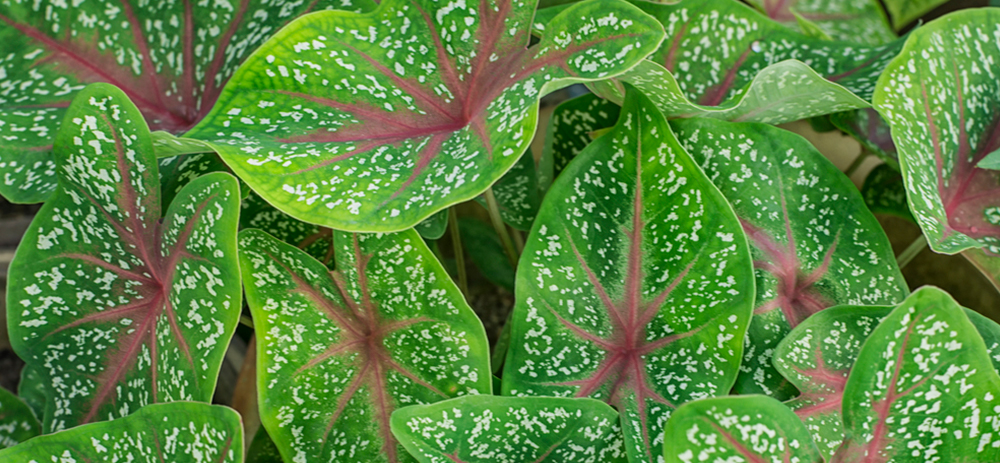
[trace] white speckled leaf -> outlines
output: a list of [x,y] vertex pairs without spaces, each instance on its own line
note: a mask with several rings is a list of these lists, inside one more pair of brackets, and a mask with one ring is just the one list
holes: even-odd
[[844,437],[841,410],[843,394],[849,373],[865,340],[892,308],[885,306],[837,306],[822,311],[812,316],[792,330],[778,345],[775,351],[774,364],[778,371],[800,391],[800,395],[786,403],[804,423],[825,459],[829,460],[840,445]]
[[967,316],[951,297],[939,289],[927,287],[916,291],[886,317],[863,345],[846,384],[843,402],[844,423],[847,437],[831,461],[835,463],[860,462],[1000,462],[1000,417],[1000,378],[992,365],[984,342]]
[[874,214],[881,214],[892,215],[916,223],[907,204],[906,193],[902,177],[899,171],[894,169],[887,164],[880,164],[873,169],[866,178],[861,190],[861,194],[870,211]]
[[0,449],[12,447],[41,434],[41,425],[31,409],[22,399],[0,386]]
[[[498,180],[491,187],[496,199],[502,220],[513,228],[524,231],[528,231],[537,213],[545,193],[540,182],[538,168],[532,153],[528,151]],[[488,208],[488,204],[484,196],[478,196],[475,201]]]
[[798,18],[803,19],[814,25],[832,39],[852,41],[872,45],[880,45],[894,40],[896,37],[879,0],[750,0],[749,2],[757,7],[770,18],[794,29],[799,29]]
[[330,11],[305,17],[283,30],[251,56],[225,88],[217,106],[188,136],[212,141],[229,165],[260,195],[290,215],[336,229],[355,231],[394,231],[409,228],[442,208],[477,196],[509,170],[527,148],[535,130],[539,97],[560,86],[609,77],[628,70],[662,42],[662,27],[650,16],[620,0],[588,1],[575,4],[550,22],[539,44],[527,49],[535,0],[386,0],[370,15]]
[[281,0],[245,0],[234,2],[82,0],[69,2],[57,0],[10,0],[0,5],[0,107],[0,194],[14,202],[42,202],[56,189],[57,175],[51,152],[53,138],[72,99],[87,83],[104,82],[119,86],[139,108],[153,130],[186,131],[208,113],[224,85],[246,56],[278,29],[300,14],[325,8],[370,9],[374,4],[367,0],[322,0],[310,2]]
[[254,192],[241,202],[240,229],[255,228],[266,232],[272,236],[286,243],[297,247],[318,260],[332,269],[334,264],[334,254],[333,231],[310,223],[302,222],[283,213],[272,206]]
[[749,396],[709,398],[688,403],[678,409],[667,424],[664,445],[666,463],[714,462],[787,463],[822,463],[823,459],[802,423],[785,405],[770,397]]
[[982,248],[993,255],[1000,254],[1000,171],[977,168],[977,163],[989,153],[1000,148],[1000,8],[982,8],[956,12],[929,23],[910,34],[901,53],[888,67],[878,83],[874,103],[889,123],[898,152],[910,208],[933,250],[940,253],[953,254],[969,248]]
[[157,159],[160,183],[161,208],[167,209],[179,192],[190,182],[203,175],[214,172],[231,172],[215,152],[186,154],[161,158]]
[[577,398],[469,396],[425,405],[405,407],[394,412],[391,421],[393,432],[410,454],[422,463],[626,463],[626,457],[617,413],[606,404],[593,399]]
[[[900,29],[941,5],[949,0],[883,0],[887,10],[892,20],[893,27],[898,30]],[[993,6],[999,6],[994,4]]]
[[742,3],[730,0],[684,0],[674,5],[667,5],[637,2],[637,6],[658,19],[665,27],[667,34],[664,44],[641,65],[615,79],[589,84],[599,94],[619,103],[623,96],[619,82],[627,82],[637,87],[653,100],[668,118],[691,117],[707,117],[736,121],[750,121],[776,124],[834,112],[867,107],[878,76],[904,43],[902,39],[883,46],[869,46],[852,42],[834,42],[802,35],[768,19]]
[[258,345],[258,381],[261,420],[286,461],[331,462],[390,462],[413,461],[391,435],[389,418],[394,409],[405,406],[430,403],[457,396],[491,393],[488,342],[482,325],[418,234],[412,230],[391,234],[358,234],[334,233],[336,271],[331,271],[302,251],[251,228],[240,233],[240,251],[248,302],[253,315]]
[[664,117],[645,96],[630,88],[617,126],[581,152],[558,177],[544,202],[521,257],[517,277],[510,346],[502,378],[504,395],[574,396],[599,398],[619,409],[630,461],[656,462],[661,459],[658,448],[665,422],[673,409],[689,400],[728,393],[737,375],[754,294],[750,254],[740,225],[729,204],[677,142]]
[[18,446],[0,451],[0,461],[7,463],[53,462],[65,463],[106,462],[161,463],[243,463],[243,430],[239,415],[228,407],[191,402],[173,402],[175,403],[147,405],[130,416],[111,421],[84,425],[62,432],[37,437]]
[[145,120],[123,92],[108,84],[92,84],[77,95],[55,140],[54,156],[61,186],[36,215],[11,263],[8,290],[8,318],[12,344],[19,356],[39,368],[48,380],[44,424],[45,431],[59,430],[89,422],[123,417],[150,403],[183,400],[211,401],[223,355],[238,319],[241,303],[241,289],[236,252],[239,194],[236,178],[222,172],[199,177],[182,190],[165,214],[161,214],[157,166]]
[[548,127],[540,165],[551,166],[552,172],[549,176],[555,179],[577,154],[593,141],[593,132],[614,126],[620,115],[620,106],[595,94],[589,93],[558,104],[553,112]]
[[709,119],[674,120],[672,126],[685,148],[731,203],[750,241],[756,272],[756,302],[740,377],[735,387],[740,394],[763,393],[784,401],[795,393],[775,369],[772,362],[774,349],[785,334],[811,315],[827,307],[840,304],[885,305],[899,303],[908,292],[888,240],[877,220],[868,210],[854,185],[804,138],[787,131],[760,123],[734,123]]

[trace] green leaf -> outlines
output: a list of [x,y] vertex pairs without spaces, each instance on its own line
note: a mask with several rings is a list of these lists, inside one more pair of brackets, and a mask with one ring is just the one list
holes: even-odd
[[919,28],[910,34],[901,53],[888,67],[878,83],[874,104],[891,126],[911,210],[933,250],[940,253],[953,254],[969,248],[981,248],[993,255],[1000,253],[1000,172],[976,166],[987,154],[1000,148],[1000,39],[995,34],[996,24],[1000,23],[1000,9],[983,8],[955,12]]
[[368,0],[322,0],[311,2],[279,0],[246,0],[238,2],[154,2],[132,0],[116,2],[5,2],[0,8],[0,67],[3,83],[0,98],[0,194],[13,202],[43,202],[57,187],[57,173],[52,154],[53,139],[74,96],[89,83],[104,82],[116,85],[138,106],[152,129],[179,133],[193,126],[211,109],[224,85],[244,59],[274,32],[299,15],[324,8],[369,9],[375,5]]
[[449,209],[444,209],[417,224],[414,228],[423,238],[430,240],[436,240],[441,238],[447,230],[449,217]]
[[515,271],[503,249],[502,243],[495,229],[490,225],[476,219],[464,217],[459,219],[459,228],[464,249],[468,254],[472,262],[486,279],[499,286],[514,292]]
[[887,164],[881,164],[873,169],[866,178],[861,190],[865,203],[873,214],[883,214],[895,216],[915,223],[906,201],[906,192],[901,174]]
[[112,421],[84,425],[62,432],[37,437],[15,447],[0,451],[0,462],[113,462],[124,461],[142,463],[208,461],[222,463],[241,463],[243,459],[243,432],[239,414],[227,407],[191,402],[175,402],[166,404],[153,404],[146,406],[129,416]]
[[773,398],[753,395],[747,396],[710,398],[691,402],[680,407],[667,423],[664,442],[666,463],[689,463],[694,461],[731,462],[751,462],[755,463],[774,462],[822,463],[823,459],[802,423],[788,408]]
[[12,447],[33,438],[41,433],[41,425],[31,409],[22,399],[0,386],[0,449]]
[[553,112],[547,130],[543,151],[541,165],[551,165],[552,171],[550,179],[559,175],[572,159],[596,138],[593,132],[614,126],[620,115],[620,106],[591,93],[583,95],[563,102],[557,106]]
[[817,313],[793,329],[777,346],[774,357],[774,366],[801,394],[786,403],[804,423],[824,458],[828,461],[840,445],[844,437],[841,409],[844,389],[851,369],[864,342],[880,322],[893,308],[885,306],[837,306]]
[[214,153],[214,150],[207,144],[199,140],[177,137],[165,131],[155,131],[151,133],[153,145],[157,158],[165,158],[175,156],[208,153]]
[[619,0],[587,1],[573,5],[549,23],[539,44],[528,49],[535,2],[496,1],[456,2],[448,0],[386,0],[371,14],[324,12],[305,17],[276,35],[251,56],[225,88],[218,106],[186,136],[211,141],[234,171],[267,201],[294,217],[344,231],[395,231],[408,228],[447,206],[476,197],[509,170],[527,148],[535,130],[539,97],[567,84],[606,78],[625,71],[655,49],[663,39],[661,25],[638,9]]
[[160,181],[160,188],[161,206],[163,210],[167,209],[182,189],[192,181],[203,175],[215,172],[231,172],[215,152],[201,153],[184,154],[157,159]]
[[393,433],[412,456],[422,463],[519,463],[524,462],[622,463],[626,460],[617,413],[605,403],[591,399],[479,396],[468,396],[425,405],[405,407],[394,412],[391,421]]
[[337,461],[349,454],[351,461],[376,462],[412,461],[391,434],[389,416],[398,407],[435,402],[454,396],[491,393],[488,342],[482,325],[418,234],[413,229],[394,234],[359,234],[334,233],[336,271],[331,271],[307,254],[258,230],[249,229],[240,233],[240,253],[248,304],[253,315],[258,345],[258,385],[261,421],[286,461]]
[[247,458],[245,463],[283,463],[280,453],[277,447],[270,438],[265,428],[259,427],[247,451]]
[[757,289],[754,316],[748,332],[748,342],[736,390],[739,394],[762,393],[784,400],[794,395],[794,391],[775,370],[772,361],[774,348],[789,331],[811,315],[828,307],[841,304],[882,305],[899,303],[908,292],[888,240],[878,222],[869,211],[852,183],[804,138],[787,131],[760,123],[733,123],[708,119],[674,120],[672,126],[685,148],[730,202],[749,240],[753,254]]
[[255,193],[251,193],[241,204],[240,229],[254,228],[259,229],[284,242],[302,249],[307,253],[332,269],[335,249],[332,230],[309,223],[302,222],[283,213],[272,206]]
[[662,114],[645,96],[630,88],[616,128],[581,152],[555,181],[542,206],[519,263],[510,345],[502,378],[504,395],[574,396],[599,398],[619,409],[630,461],[656,462],[664,423],[674,408],[689,400],[728,393],[736,377],[754,295],[751,258],[739,223],[725,199],[679,145]]
[[886,14],[878,0],[750,0],[749,3],[757,7],[768,17],[793,28],[802,27],[802,20],[804,20],[824,34],[829,36],[829,39],[851,41],[872,45],[879,45],[893,41],[897,37],[890,25]]
[[[891,17],[893,26],[896,30],[900,30],[912,22],[941,5],[947,3],[948,0],[883,0],[887,11]],[[995,4],[992,6],[1000,6]]]
[[996,410],[1000,405],[1000,378],[990,361],[984,342],[967,316],[952,298],[938,288],[926,287],[916,291],[886,317],[863,345],[846,384],[843,403],[844,421],[847,437],[831,461],[836,462],[886,461],[901,462],[951,461],[992,462],[1000,460],[1000,437],[996,433]]
[[834,112],[867,107],[878,76],[903,45],[902,39],[883,46],[869,46],[852,42],[833,42],[804,36],[766,18],[742,3],[730,0],[685,0],[672,5],[637,2],[637,6],[658,19],[666,28],[667,40],[645,62],[619,77],[590,84],[597,94],[619,103],[623,96],[620,82],[630,83],[650,97],[668,118],[709,117],[734,121],[750,121],[776,124]]
[[33,364],[25,364],[22,369],[20,379],[18,386],[17,394],[31,409],[36,418],[40,418],[44,416],[44,412],[46,401],[45,388],[49,380],[45,378],[41,370],[41,365]]
[[962,252],[962,256],[966,258],[973,266],[977,268],[998,291],[1000,291],[1000,257],[987,254],[980,249],[969,249]]
[[895,170],[899,170],[898,154],[890,133],[890,128],[883,118],[873,109],[867,108],[855,111],[848,111],[831,114],[830,119],[833,125],[859,142],[863,148],[876,155]]
[[239,195],[236,179],[225,173],[208,174],[190,182],[179,194],[165,214],[161,214],[158,172],[150,136],[140,113],[123,92],[108,84],[93,84],[77,95],[55,140],[54,156],[61,186],[36,215],[11,263],[8,287],[8,319],[14,351],[48,378],[44,423],[46,432],[128,415],[146,404],[182,400],[211,401],[222,359],[238,320],[241,303],[241,289],[236,248]]
[[[491,187],[496,198],[500,215],[504,222],[518,230],[529,231],[545,193],[542,188],[534,158],[529,150],[522,156],[506,174],[494,183]],[[484,196],[479,196],[475,200],[484,207],[488,209],[488,204]]]
[[989,153],[981,159],[977,165],[977,167],[984,169],[1000,170],[1000,148],[994,151]]

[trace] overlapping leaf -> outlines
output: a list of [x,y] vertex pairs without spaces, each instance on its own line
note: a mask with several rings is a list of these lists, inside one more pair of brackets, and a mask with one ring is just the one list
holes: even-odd
[[53,138],[74,95],[90,82],[106,82],[119,86],[140,109],[153,130],[186,131],[208,113],[224,85],[246,56],[278,29],[300,14],[325,8],[370,9],[374,4],[367,0],[296,2],[281,0],[250,0],[235,2],[51,1],[11,0],[0,7],[0,121],[0,194],[15,202],[41,202],[56,189],[56,170],[51,153]]
[[835,40],[845,40],[874,45],[880,45],[894,40],[896,36],[889,24],[886,14],[878,0],[750,0],[750,3],[758,7],[771,19],[797,29],[801,20],[805,20],[819,28],[824,34]]
[[775,370],[772,361],[774,349],[785,334],[811,315],[832,305],[845,304],[868,305],[893,304],[902,300],[908,290],[896,264],[892,249],[878,222],[870,213],[851,181],[800,136],[768,125],[753,123],[733,123],[708,119],[675,120],[672,125],[686,149],[733,206],[751,245],[756,273],[757,298],[740,376],[736,389],[740,393],[764,393],[782,400],[792,397],[794,391]]
[[176,403],[148,405],[130,416],[111,421],[84,425],[62,432],[37,437],[15,447],[0,451],[0,462],[133,462],[137,463],[194,462],[243,463],[243,432],[240,417],[234,410],[225,407],[192,402],[174,402]]
[[897,30],[900,29],[941,5],[949,0],[883,0],[887,10],[892,20],[893,25]]
[[472,262],[479,270],[481,274],[491,282],[512,291],[514,290],[515,270],[505,253],[501,241],[493,227],[479,220],[472,218],[463,218],[458,220],[463,247],[468,254]]
[[616,0],[579,2],[551,21],[539,44],[527,49],[535,1],[386,0],[370,15],[328,12],[307,16],[262,45],[227,85],[216,108],[188,136],[212,141],[228,164],[266,200],[292,216],[340,230],[363,231],[393,231],[408,228],[446,206],[476,197],[511,168],[528,146],[535,129],[539,98],[547,91],[572,82],[606,78],[628,70],[662,42],[662,27],[652,18],[627,3]]
[[830,115],[830,120],[834,126],[858,141],[863,148],[876,155],[895,170],[899,171],[898,160],[898,155],[895,145],[892,140],[889,126],[876,110],[869,108],[859,110],[837,113]]
[[354,235],[334,232],[336,271],[331,271],[302,251],[252,228],[240,233],[240,250],[248,300],[253,316],[258,343],[258,380],[261,420],[286,461],[341,461],[388,462],[412,461],[391,434],[389,416],[398,407],[434,402],[461,395],[491,393],[488,344],[483,327],[417,233],[411,230],[395,234]]
[[579,154],[556,180],[544,202],[520,260],[510,345],[503,375],[503,392],[512,395],[596,397],[615,406],[620,413],[630,461],[657,462],[664,424],[672,410],[686,401],[727,393],[735,381],[753,300],[752,265],[740,224],[725,199],[678,144],[664,118],[648,98],[630,88],[618,125]]
[[30,364],[25,364],[22,369],[20,379],[18,386],[17,394],[29,407],[36,417],[43,417],[46,402],[45,387],[49,380],[43,376],[40,365]]
[[[508,172],[491,186],[497,202],[500,215],[503,221],[518,230],[528,231],[537,213],[543,198],[545,191],[539,177],[540,173],[532,154],[529,150],[521,157]],[[488,202],[481,196],[476,198],[477,202],[488,208]]]
[[560,103],[553,112],[547,130],[541,164],[552,170],[548,177],[555,178],[579,152],[592,142],[596,131],[614,126],[619,116],[620,106],[590,93]]
[[871,213],[892,215],[915,223],[907,203],[906,192],[901,174],[887,164],[882,164],[875,167],[866,178],[861,189],[861,194]]
[[183,188],[165,214],[161,214],[158,173],[149,133],[140,113],[123,92],[107,84],[93,84],[78,94],[56,138],[54,152],[61,186],[33,220],[11,264],[8,291],[8,317],[14,349],[47,380],[44,426],[48,432],[84,423],[123,417],[150,403],[181,400],[210,401],[223,356],[238,319],[241,302],[241,289],[236,252],[239,193],[236,179],[222,172],[200,177]]
[[934,252],[952,254],[971,248],[982,248],[993,255],[1000,254],[1000,172],[976,167],[983,157],[1000,148],[1000,36],[996,33],[1000,20],[1000,9],[985,8],[956,12],[934,21],[911,33],[902,52],[888,67],[879,81],[874,103],[889,123],[898,152],[910,208]]
[[1000,377],[994,369],[983,341],[966,315],[950,296],[935,288],[923,288],[915,292],[891,312],[871,334],[862,347],[846,384],[843,403],[844,422],[847,438],[833,458],[832,462],[908,462],[951,461],[994,462],[1000,460],[1000,439],[996,411],[1000,404]]
[[712,398],[695,401],[681,406],[670,419],[665,430],[664,455],[666,463],[715,462],[751,462],[756,463],[775,462],[822,463],[822,458],[808,432],[796,416],[783,404],[772,398],[759,396],[742,396]]
[[447,229],[449,217],[449,209],[444,209],[431,216],[418,224],[413,228],[425,239],[434,240],[440,239],[444,234]]
[[251,193],[241,204],[240,229],[254,228],[261,230],[284,242],[304,250],[308,254],[331,268],[334,264],[334,247],[332,230],[309,223],[302,222],[283,213],[272,206],[255,193]]
[[0,449],[12,447],[19,444],[40,434],[41,430],[41,425],[31,409],[22,399],[0,386]]
[[701,116],[736,121],[755,121],[775,124],[835,112],[867,107],[877,78],[902,45],[902,39],[883,46],[869,46],[852,42],[834,42],[805,36],[767,19],[746,5],[730,0],[684,0],[671,6],[641,2],[635,4],[659,20],[666,28],[667,40],[648,60],[618,78],[590,84],[601,95],[619,103],[622,98],[622,88],[615,82],[628,82],[648,95],[669,118]]
[[563,463],[626,463],[626,458],[617,413],[608,405],[593,399],[499,397],[495,396],[469,396],[426,405],[408,407],[395,411],[392,416],[392,431],[406,449],[421,463]]

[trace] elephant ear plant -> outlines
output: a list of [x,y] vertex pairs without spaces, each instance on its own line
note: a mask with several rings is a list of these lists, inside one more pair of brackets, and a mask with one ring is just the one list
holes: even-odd
[[[925,18],[941,1],[797,0],[562,1],[455,0],[168,2],[10,0],[0,7],[0,194],[11,202],[40,203],[6,273],[6,338],[24,364],[16,390],[0,389],[0,462],[505,463],[892,463],[1000,461],[1000,327],[980,300],[903,279],[916,252],[962,253],[995,284],[1000,272],[1000,8],[984,8]],[[796,130],[806,124],[861,147],[862,155],[844,173]],[[876,215],[892,215],[924,233],[896,255],[893,222]],[[868,158],[880,165],[851,179]]]

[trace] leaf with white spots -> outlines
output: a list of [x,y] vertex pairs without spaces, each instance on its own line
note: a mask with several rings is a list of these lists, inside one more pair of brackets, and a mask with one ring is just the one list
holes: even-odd
[[25,364],[22,369],[20,379],[18,386],[17,394],[29,407],[36,417],[43,417],[46,400],[45,389],[48,379],[44,378],[40,365],[30,364]]
[[867,107],[878,76],[903,45],[902,39],[883,46],[870,46],[852,42],[837,42],[804,36],[768,19],[742,3],[730,0],[684,0],[672,5],[637,2],[637,6],[660,20],[666,29],[667,37],[662,46],[643,63],[618,78],[590,84],[598,94],[619,103],[623,97],[620,82],[630,83],[650,97],[668,118],[708,117],[734,121],[749,121],[776,124],[835,112]]
[[889,66],[878,82],[874,104],[889,123],[896,147],[911,210],[933,251],[952,255],[968,248],[981,248],[993,255],[1000,254],[1000,171],[982,169],[976,165],[988,154],[1000,148],[1000,8],[983,8],[956,12],[936,20],[910,33],[902,52]]
[[184,154],[160,158],[157,159],[160,183],[161,208],[167,209],[179,192],[189,183],[202,175],[215,172],[231,172],[215,152]]
[[241,202],[240,229],[255,228],[266,232],[272,236],[286,243],[297,247],[318,260],[332,269],[334,262],[334,253],[333,230],[297,220],[280,211],[269,204],[256,194],[252,193]]
[[504,395],[593,397],[609,403],[619,409],[630,461],[657,462],[664,424],[674,408],[690,400],[729,393],[737,374],[754,296],[752,262],[743,232],[729,204],[675,139],[664,117],[644,95],[630,88],[617,125],[581,152],[555,181],[542,206],[519,263],[509,349],[502,378]]
[[[930,12],[939,6],[946,3],[949,0],[883,0],[887,10],[892,20],[893,27],[898,30],[906,26],[910,23],[918,19],[925,14]],[[995,4],[992,6],[1000,6]]]
[[887,238],[877,220],[868,210],[854,184],[804,138],[787,131],[760,123],[734,123],[709,119],[674,120],[672,126],[686,149],[731,203],[750,242],[756,271],[756,302],[740,377],[735,388],[740,394],[761,393],[783,400],[794,395],[794,390],[774,368],[772,361],[775,346],[789,331],[811,315],[833,305],[888,305],[900,302],[908,291]]
[[712,398],[691,402],[680,407],[667,423],[664,442],[666,463],[714,462],[787,463],[823,463],[822,458],[808,432],[796,416],[784,405],[771,397],[745,396]]
[[22,399],[0,386],[0,449],[12,447],[33,438],[41,433],[41,425],[31,409]]
[[12,463],[47,462],[73,463],[77,462],[188,463],[243,463],[243,430],[239,415],[230,408],[194,402],[175,402],[166,404],[154,404],[146,406],[129,416],[112,421],[89,424],[58,433],[40,436],[12,448],[0,451],[0,461]]
[[617,413],[606,404],[596,400],[580,398],[469,396],[425,405],[405,407],[394,412],[391,421],[393,432],[409,453],[422,463],[626,463],[626,457]]
[[843,401],[843,418],[847,437],[831,461],[837,463],[860,462],[1000,462],[1000,378],[990,360],[986,345],[965,313],[951,297],[939,289],[926,287],[914,292],[876,327],[862,347],[846,384]]
[[280,453],[278,449],[267,433],[265,427],[259,427],[247,451],[247,457],[245,463],[283,463]]
[[749,3],[755,6],[771,19],[794,29],[800,28],[800,20],[804,20],[818,28],[823,33],[832,39],[852,41],[873,45],[879,45],[896,40],[896,35],[889,24],[887,16],[879,0],[749,0]]
[[34,218],[11,263],[8,290],[8,318],[14,350],[47,379],[44,429],[51,432],[90,422],[123,417],[150,403],[184,400],[210,401],[225,351],[238,320],[241,304],[241,286],[236,252],[239,194],[236,178],[220,172],[199,177],[182,189],[168,209],[162,214],[157,166],[146,121],[122,91],[108,84],[92,84],[77,95],[55,140],[54,157],[59,173],[59,187]]
[[391,234],[351,234],[334,232],[336,271],[331,271],[307,254],[256,229],[240,232],[240,252],[248,304],[253,315],[258,351],[258,382],[261,421],[286,461],[333,462],[345,461],[390,462],[413,461],[390,433],[390,414],[402,406],[431,403],[456,396],[491,393],[488,342],[481,323],[418,234],[412,230]]
[[[503,221],[518,230],[529,231],[545,193],[539,177],[539,169],[532,154],[529,150],[515,163],[508,172],[491,186],[497,202],[500,215]],[[478,196],[475,201],[488,208],[488,204],[484,196]]]
[[549,22],[539,43],[528,48],[535,0],[386,0],[371,14],[325,12],[305,17],[276,35],[253,54],[225,87],[218,106],[186,136],[211,141],[234,171],[269,202],[291,216],[343,231],[395,231],[408,228],[447,206],[476,197],[509,170],[527,148],[535,131],[539,99],[547,92],[572,83],[606,78],[626,71],[655,49],[663,39],[662,26],[637,8],[619,0],[587,1],[575,4]]
[[873,169],[866,178],[861,189],[861,193],[866,205],[873,214],[882,214],[895,216],[916,223],[908,207],[903,179],[899,171],[894,169],[887,164],[880,164]]
[[424,238],[430,240],[436,240],[441,238],[447,231],[450,209],[443,209],[419,223],[413,228]]
[[863,148],[874,154],[897,171],[899,170],[898,155],[895,145],[892,140],[889,126],[876,110],[868,108],[855,111],[846,111],[830,115],[830,120],[833,125],[859,142]]
[[279,0],[253,0],[204,2],[113,0],[11,0],[0,5],[0,146],[0,194],[14,202],[43,202],[57,187],[57,174],[51,151],[54,137],[73,96],[89,83],[104,82],[118,86],[138,106],[152,129],[179,133],[190,128],[208,113],[226,82],[246,57],[286,23],[306,12],[329,8],[356,10],[373,8],[370,0],[322,0],[310,2]]
[[560,103],[553,112],[547,130],[541,164],[551,164],[552,178],[557,177],[575,156],[592,142],[596,131],[614,126],[620,115],[620,106],[608,100],[601,98],[594,94],[590,93]]

